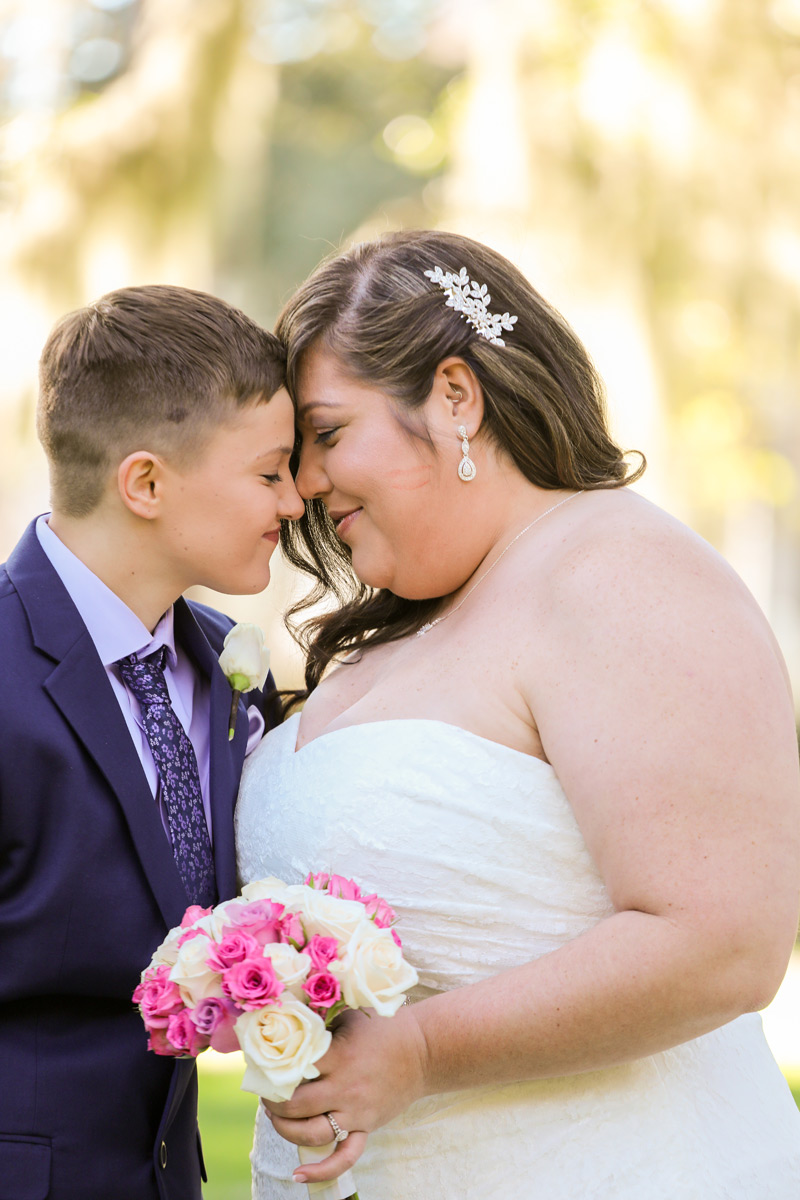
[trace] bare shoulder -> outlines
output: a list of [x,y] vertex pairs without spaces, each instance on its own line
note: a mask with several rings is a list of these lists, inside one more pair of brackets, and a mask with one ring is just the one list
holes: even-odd
[[789,684],[781,653],[765,616],[738,574],[710,544],[674,517],[637,494],[625,489],[616,491],[587,493],[580,510],[575,506],[572,525],[549,553],[544,586],[539,590],[542,620],[555,629],[568,625],[574,637],[587,630],[615,633],[634,651],[637,641],[645,639],[649,657],[661,646],[672,653],[681,645],[688,653],[710,640],[739,654],[748,647],[771,658]]

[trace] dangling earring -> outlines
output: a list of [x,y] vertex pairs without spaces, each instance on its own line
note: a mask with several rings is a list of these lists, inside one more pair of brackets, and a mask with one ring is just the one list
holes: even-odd
[[462,440],[461,444],[462,458],[458,467],[458,474],[460,479],[465,482],[471,482],[475,477],[477,472],[477,468],[469,456],[470,447],[466,427],[460,424],[457,428],[458,435]]

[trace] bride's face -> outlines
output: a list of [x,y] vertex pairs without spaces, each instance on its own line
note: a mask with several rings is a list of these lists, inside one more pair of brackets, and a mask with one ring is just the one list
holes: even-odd
[[404,413],[384,392],[346,376],[332,352],[319,347],[310,352],[301,372],[296,399],[301,449],[296,485],[304,499],[321,498],[335,523],[338,535],[351,549],[354,571],[367,585],[386,588],[403,597],[416,599],[449,594],[463,583],[474,568],[474,547],[459,547],[464,515],[464,485],[458,478],[459,440],[449,427],[454,423],[442,404],[442,412],[430,412],[431,400],[416,413]]

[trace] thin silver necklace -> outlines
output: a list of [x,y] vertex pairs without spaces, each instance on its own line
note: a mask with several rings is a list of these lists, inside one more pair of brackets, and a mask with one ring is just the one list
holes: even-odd
[[509,542],[498,557],[485,573],[476,581],[457,605],[452,609],[420,627],[416,634],[417,638],[422,636],[434,627],[456,613],[494,569],[515,543],[537,523],[566,503],[577,496],[583,494],[583,489],[566,497],[543,512],[516,534],[514,538]]

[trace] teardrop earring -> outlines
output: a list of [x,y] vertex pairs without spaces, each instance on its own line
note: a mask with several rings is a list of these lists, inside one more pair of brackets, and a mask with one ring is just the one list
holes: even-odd
[[457,428],[458,435],[462,440],[461,444],[462,458],[458,467],[458,474],[460,479],[465,482],[470,482],[475,478],[477,471],[475,464],[469,456],[470,447],[466,427],[460,424]]

